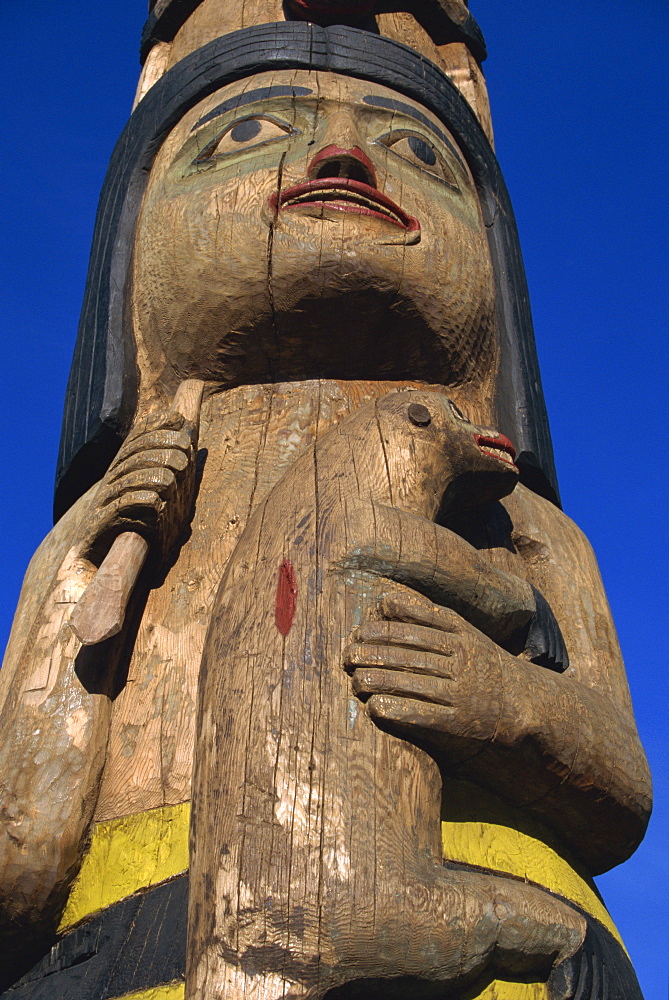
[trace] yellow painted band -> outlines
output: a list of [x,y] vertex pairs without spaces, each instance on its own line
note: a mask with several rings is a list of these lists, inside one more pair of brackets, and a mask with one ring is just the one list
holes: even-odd
[[[533,882],[575,903],[605,926],[622,945],[620,937],[591,879],[561,848],[549,832],[520,810],[513,808],[491,794],[463,782],[445,781],[442,833],[445,860],[476,865]],[[89,849],[74,885],[60,924],[61,933],[88,916],[142,889],[184,872],[188,867],[189,803],[181,803],[97,824],[94,829]],[[499,993],[499,982],[480,995],[482,1000],[543,1000],[538,986],[507,984],[512,992]]]
[[542,983],[518,983],[496,980],[481,992],[469,992],[461,996],[458,1000],[549,1000],[547,986]]
[[89,849],[72,889],[59,926],[60,933],[84,918],[142,889],[164,881],[187,870],[189,862],[188,840],[190,804],[184,803],[178,805],[160,808],[97,824],[94,828]]
[[151,988],[146,990],[124,995],[120,1000],[184,1000],[185,990],[184,982],[179,982]]
[[[471,993],[464,995],[460,1000],[548,1000],[548,994],[545,985],[540,983],[528,984],[495,981],[482,992],[475,995]],[[183,983],[175,983],[125,995],[118,1000],[183,1000],[185,988]]]
[[549,832],[525,813],[507,804],[493,795],[467,783],[449,780],[444,782],[442,829],[444,858],[451,861],[477,865],[533,882],[573,902],[604,925],[624,948],[623,942],[591,878],[574,859],[569,856]]

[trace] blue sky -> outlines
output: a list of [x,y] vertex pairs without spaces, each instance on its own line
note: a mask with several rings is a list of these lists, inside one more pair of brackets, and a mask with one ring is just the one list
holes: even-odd
[[[657,804],[646,841],[629,863],[597,880],[630,950],[647,1000],[667,996],[669,862],[667,858],[669,762],[666,749],[667,673],[667,495],[666,445],[669,188],[667,145],[669,11],[665,0],[582,0],[578,4],[521,0],[471,0],[471,8],[486,35],[490,56],[486,65],[499,155],[515,207],[528,276],[543,377],[565,510],[585,530],[597,553],[624,652],[638,723],[655,777]],[[129,113],[138,72],[137,47],[145,12],[143,0],[115,0],[111,3],[2,0],[0,11],[3,57],[0,67],[3,128],[0,307],[5,365],[2,396],[6,432],[0,476],[0,530],[3,541],[0,640],[4,646],[25,565],[51,523],[52,486],[65,385],[76,331],[98,194],[112,147]]]

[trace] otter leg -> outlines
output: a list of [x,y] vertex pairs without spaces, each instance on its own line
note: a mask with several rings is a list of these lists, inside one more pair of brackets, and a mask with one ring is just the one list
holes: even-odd
[[426,865],[412,877],[403,872],[403,882],[390,889],[386,872],[378,881],[385,898],[377,899],[377,907],[385,914],[382,933],[369,921],[367,912],[339,912],[338,922],[345,933],[346,948],[339,951],[337,965],[329,978],[303,993],[289,993],[315,1000],[346,984],[363,986],[373,997],[376,986],[384,996],[393,996],[392,981],[414,1000],[443,996],[444,990],[463,989],[487,974],[507,979],[528,976],[548,980],[553,969],[570,960],[582,945],[586,932],[586,920],[572,908],[541,890],[513,880],[479,872],[449,870],[440,865]]

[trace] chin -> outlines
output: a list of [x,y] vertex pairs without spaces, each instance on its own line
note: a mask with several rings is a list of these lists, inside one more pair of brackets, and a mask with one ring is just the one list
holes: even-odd
[[410,379],[456,385],[483,374],[479,369],[482,357],[490,354],[494,336],[494,296],[487,282],[457,282],[456,288],[447,282],[426,282],[425,272],[435,265],[417,248],[371,246],[363,242],[332,245],[323,240],[318,253],[305,255],[305,245],[289,247],[275,238],[272,262],[272,284],[278,355],[274,363],[282,378]]
[[426,322],[410,300],[399,297],[395,293],[367,285],[314,296],[302,295],[290,307],[277,309],[275,316],[276,352],[272,359],[272,367],[281,379],[335,378],[349,380],[407,379],[454,384],[463,380],[463,364],[449,350],[443,338]]
[[226,385],[326,378],[349,380],[417,380],[454,386],[479,377],[478,359],[490,350],[494,310],[485,268],[471,269],[471,259],[459,265],[431,251],[429,240],[417,246],[378,244],[380,225],[367,226],[347,217],[345,226],[309,218],[289,227],[277,226],[269,242],[270,228],[259,219],[238,220],[232,239],[217,241],[208,230],[209,218],[203,216],[166,242],[164,225],[147,243],[151,252],[136,254],[135,287],[146,290],[136,314],[146,342],[158,343],[169,366],[184,376],[197,376]]

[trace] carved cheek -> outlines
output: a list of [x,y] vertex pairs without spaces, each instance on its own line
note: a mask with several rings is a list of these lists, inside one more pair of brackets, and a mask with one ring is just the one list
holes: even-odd
[[136,231],[133,266],[134,308],[136,329],[139,337],[156,348],[159,343],[168,360],[179,368],[198,360],[205,373],[222,336],[247,324],[251,313],[262,315],[267,295],[267,256],[268,226],[260,211],[273,178],[265,172],[260,190],[250,177],[242,178],[236,190],[230,185],[218,185],[211,182],[185,185],[180,189],[160,184],[147,194]]

